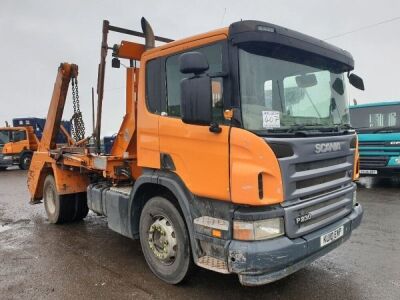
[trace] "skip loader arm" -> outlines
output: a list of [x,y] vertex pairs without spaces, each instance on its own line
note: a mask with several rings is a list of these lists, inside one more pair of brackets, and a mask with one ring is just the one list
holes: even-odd
[[48,151],[56,147],[55,139],[61,124],[61,121],[64,109],[67,94],[69,85],[71,78],[77,77],[78,73],[78,66],[74,64],[62,63],[58,69],[56,80],[48,113],[41,141],[39,147],[39,151]]
[[55,158],[51,155],[51,151],[56,149],[56,137],[61,125],[61,122],[69,86],[71,79],[77,77],[78,73],[78,66],[74,64],[63,63],[59,66],[50,105],[41,141],[38,147],[38,151],[34,153],[28,175],[28,186],[31,197],[31,202],[34,203],[41,199],[43,194],[43,184],[44,180],[47,175],[53,175],[56,181],[57,189],[60,194],[68,194],[81,192],[85,190],[89,180],[83,175],[72,169],[62,168],[58,166]]

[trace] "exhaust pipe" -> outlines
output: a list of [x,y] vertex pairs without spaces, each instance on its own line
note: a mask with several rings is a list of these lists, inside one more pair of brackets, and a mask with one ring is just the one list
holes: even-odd
[[154,33],[148,21],[143,17],[141,19],[141,25],[142,29],[145,39],[145,49],[147,50],[155,47],[155,38]]

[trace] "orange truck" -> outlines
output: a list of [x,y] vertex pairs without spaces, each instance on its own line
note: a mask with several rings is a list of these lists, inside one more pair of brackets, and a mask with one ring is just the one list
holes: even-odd
[[[25,170],[29,169],[30,164],[33,152],[37,150],[39,142],[41,138],[44,125],[46,120],[42,118],[37,118],[28,117],[24,118],[14,118],[12,121],[13,126],[8,126],[8,122],[5,127],[0,128],[0,170],[4,170],[13,165],[18,165],[20,169]],[[66,144],[70,137],[71,123],[68,121],[61,121],[61,129],[56,138],[57,144]]]
[[28,169],[30,164],[33,152],[37,150],[38,145],[39,141],[36,135],[33,127],[30,125],[21,124],[23,125],[12,127],[4,127],[0,128],[0,170],[4,170],[13,165],[18,165],[20,169],[24,170]]
[[[155,35],[147,21],[142,17],[142,32],[119,28],[104,20],[97,90],[98,98],[96,124],[94,133],[95,147],[89,147],[88,138],[75,139],[69,147],[55,147],[55,130],[60,124],[70,81],[77,83],[78,65],[63,63],[59,67],[42,140],[33,156],[28,175],[28,185],[32,203],[40,203],[42,198],[50,224],[82,220],[90,210],[106,216],[109,228],[127,237],[140,240],[145,260],[154,274],[165,282],[176,284],[185,279],[193,264],[220,273],[237,274],[242,285],[261,285],[280,279],[300,269],[343,243],[360,224],[363,213],[362,207],[357,201],[355,179],[359,177],[357,136],[349,123],[347,83],[363,90],[363,80],[353,73],[354,61],[349,53],[322,41],[282,27],[259,21],[239,21],[225,28],[175,41]],[[112,51],[112,66],[118,68],[122,59],[126,59],[126,113],[109,155],[100,152],[101,121],[107,51]],[[108,46],[108,35],[111,31],[144,38],[144,44],[124,40],[113,46]]]

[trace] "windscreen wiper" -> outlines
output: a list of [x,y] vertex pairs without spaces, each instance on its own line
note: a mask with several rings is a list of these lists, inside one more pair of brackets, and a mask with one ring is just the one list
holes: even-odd
[[356,128],[355,128],[349,124],[335,124],[336,128],[338,131],[341,130],[356,130]]

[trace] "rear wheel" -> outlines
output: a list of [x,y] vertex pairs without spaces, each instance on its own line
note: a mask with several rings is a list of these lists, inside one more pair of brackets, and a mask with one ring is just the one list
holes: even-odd
[[58,224],[60,223],[69,222],[73,220],[75,208],[74,207],[74,201],[70,201],[73,199],[69,199],[69,195],[60,195],[57,191],[55,181],[53,175],[48,175],[44,181],[43,194],[44,203],[46,212],[50,223]]
[[45,207],[46,212],[50,223],[54,223],[56,224],[68,222],[81,220],[86,217],[88,213],[88,209],[86,199],[86,193],[78,193],[74,194],[60,195],[57,191],[55,181],[53,175],[48,175],[44,181],[43,196]]
[[80,193],[70,195],[75,198],[72,200],[75,201],[75,214],[73,220],[75,221],[79,221],[83,219],[87,216],[89,210],[87,204],[87,195],[85,191],[84,193]]
[[30,153],[26,152],[28,153],[23,153],[20,158],[19,167],[20,169],[25,170],[29,169],[32,158],[32,153]]
[[141,246],[147,263],[154,274],[162,280],[171,284],[177,284],[183,280],[188,274],[192,264],[189,236],[183,219],[178,210],[170,201],[162,197],[154,197],[146,203],[141,214],[139,230]]

